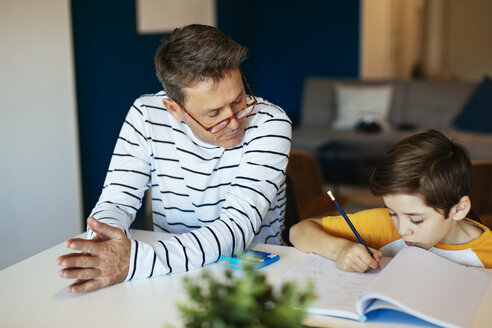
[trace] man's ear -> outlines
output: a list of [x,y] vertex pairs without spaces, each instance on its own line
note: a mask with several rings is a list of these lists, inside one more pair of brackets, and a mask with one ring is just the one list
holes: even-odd
[[177,121],[182,122],[184,118],[184,114],[183,112],[177,103],[173,100],[168,98],[164,98],[163,101],[164,106],[167,110]]
[[469,212],[471,209],[471,201],[469,196],[465,195],[460,199],[458,203],[451,208],[449,215],[450,218],[457,221],[461,220],[466,217],[466,216]]

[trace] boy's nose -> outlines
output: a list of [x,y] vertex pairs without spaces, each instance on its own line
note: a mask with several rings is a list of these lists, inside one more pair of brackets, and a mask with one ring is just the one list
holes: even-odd
[[398,231],[401,236],[407,236],[412,234],[412,230],[409,223],[405,222],[405,220],[400,220],[399,228]]

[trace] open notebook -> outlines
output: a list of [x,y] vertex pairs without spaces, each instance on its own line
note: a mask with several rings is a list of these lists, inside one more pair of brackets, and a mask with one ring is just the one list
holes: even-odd
[[[314,282],[318,298],[307,312],[314,314],[342,317],[356,320],[365,321],[368,315],[380,310],[392,313],[392,320],[407,321],[410,315],[442,327],[471,327],[490,281],[489,273],[460,265],[418,247],[406,247],[401,250],[382,271],[372,271],[368,273],[345,272],[337,268],[334,261],[311,253],[301,262],[292,268],[282,277],[281,281],[302,280],[309,278]],[[394,316],[395,311],[405,314],[400,316]]]

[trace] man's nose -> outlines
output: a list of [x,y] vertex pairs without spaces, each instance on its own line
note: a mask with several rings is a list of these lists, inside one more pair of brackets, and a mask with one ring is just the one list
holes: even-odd
[[240,123],[238,119],[234,116],[232,116],[230,120],[228,125],[227,126],[231,129],[235,130],[236,129],[240,126]]

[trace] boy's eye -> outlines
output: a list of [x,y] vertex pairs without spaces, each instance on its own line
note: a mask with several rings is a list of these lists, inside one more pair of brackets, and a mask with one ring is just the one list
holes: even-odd
[[390,217],[395,217],[396,215],[396,213],[389,212]]
[[422,223],[423,222],[422,218],[421,220],[411,220],[412,223],[416,225],[418,225]]

